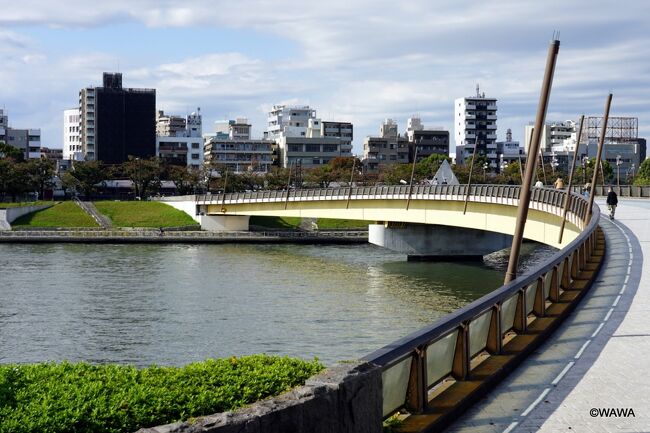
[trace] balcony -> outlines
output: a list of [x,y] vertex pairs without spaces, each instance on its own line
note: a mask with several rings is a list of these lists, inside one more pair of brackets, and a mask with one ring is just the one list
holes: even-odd
[[490,130],[495,130],[497,129],[497,125],[495,124],[490,124],[492,125],[487,125],[487,129]]
[[472,120],[472,119],[476,119],[476,115],[473,113],[465,113],[465,119]]
[[487,149],[497,149],[497,144],[495,143],[489,143],[486,145]]
[[487,155],[486,155],[488,159],[496,159],[497,157],[497,153],[493,152],[489,152],[491,153],[487,153]]

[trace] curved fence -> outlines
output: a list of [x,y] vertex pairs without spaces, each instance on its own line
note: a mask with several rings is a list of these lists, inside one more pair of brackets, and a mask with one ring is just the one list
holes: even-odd
[[[572,199],[573,210],[583,222],[581,234],[566,247],[554,255],[539,267],[451,314],[439,321],[390,344],[366,356],[365,360],[381,366],[383,382],[383,415],[387,417],[403,408],[416,413],[424,411],[431,390],[441,386],[445,382],[465,380],[476,366],[487,357],[504,353],[504,345],[518,335],[525,335],[536,319],[546,317],[550,303],[559,302],[564,291],[569,289],[583,270],[591,265],[587,262],[596,248],[599,209],[595,206],[592,219],[586,215],[586,201],[574,195]],[[557,204],[560,195],[551,190],[534,190],[532,201],[540,200]]]
[[[597,245],[599,209],[595,206],[591,219],[587,213],[587,199],[577,194],[570,194],[569,218],[581,231],[577,238],[536,269],[445,317],[441,320],[394,342],[362,358],[382,368],[382,397],[384,418],[402,409],[414,413],[424,413],[432,395],[445,389],[451,383],[462,381],[476,374],[479,365],[486,365],[485,359],[506,353],[504,346],[534,329],[539,319],[550,314],[554,303],[558,303],[576,283],[582,271],[593,265],[588,262]],[[474,185],[468,190],[466,185],[440,185],[436,186],[395,186],[247,192],[213,196],[207,195],[194,197],[197,204],[220,204],[224,206],[242,203],[288,203],[318,200],[365,200],[382,199],[411,200],[447,200],[494,203],[517,206],[520,187],[508,185]],[[529,207],[561,217],[566,191],[545,188],[533,188]]]

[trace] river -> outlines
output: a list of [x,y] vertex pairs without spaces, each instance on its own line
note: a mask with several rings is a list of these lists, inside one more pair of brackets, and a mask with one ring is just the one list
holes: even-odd
[[[507,257],[503,251],[486,257],[485,263],[435,263],[407,262],[405,256],[371,245],[281,245],[87,244],[0,244],[0,363],[82,360],[97,363],[113,362],[139,365],[182,365],[207,358],[259,353],[288,355],[309,359],[316,357],[328,365],[340,360],[358,358],[439,318],[498,287],[502,282]],[[548,247],[525,243],[522,266],[530,266],[553,252]]]

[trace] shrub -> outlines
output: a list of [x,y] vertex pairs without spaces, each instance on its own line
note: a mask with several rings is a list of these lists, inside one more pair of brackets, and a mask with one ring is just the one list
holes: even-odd
[[310,362],[284,357],[253,355],[239,358],[211,359],[181,367],[167,367],[153,366],[141,369],[132,366],[110,365],[94,365],[86,363],[47,363],[0,366],[0,433],[42,432],[124,432],[234,409],[267,397],[277,395],[303,382],[324,367],[316,360]]

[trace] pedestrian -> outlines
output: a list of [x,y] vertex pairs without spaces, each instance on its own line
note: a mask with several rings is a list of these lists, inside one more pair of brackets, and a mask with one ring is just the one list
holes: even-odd
[[590,187],[591,189],[590,183],[586,183],[583,190],[583,194],[585,198],[589,198],[590,192]]
[[554,183],[554,187],[557,189],[563,189],[564,187],[564,183],[562,178],[560,177],[558,177]]
[[608,207],[609,213],[609,217],[612,221],[614,219],[615,211],[617,206],[618,200],[617,195],[613,190],[611,186],[610,186],[608,190],[608,193],[606,201]]
[[541,180],[538,179],[534,186],[538,188],[542,188],[544,186]]

